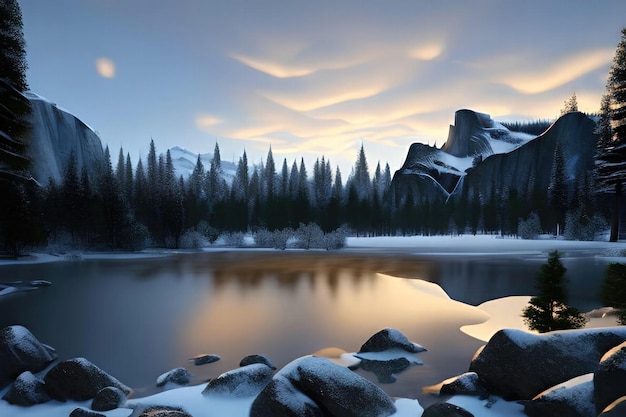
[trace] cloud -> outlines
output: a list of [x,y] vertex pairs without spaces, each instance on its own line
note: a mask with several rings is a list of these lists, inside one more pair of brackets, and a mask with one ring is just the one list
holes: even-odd
[[96,60],[96,70],[99,75],[104,78],[108,78],[110,79],[115,77],[116,73],[116,66],[114,62],[110,59],[106,57],[101,57]]
[[547,67],[542,67],[539,62],[535,62],[533,68],[526,68],[522,71],[516,71],[512,69],[510,74],[502,75],[498,77],[499,81],[524,94],[536,94],[555,89],[577,79],[582,76],[606,65],[609,65],[614,55],[614,50],[610,49],[598,49],[594,50],[584,51],[570,56],[564,57]]

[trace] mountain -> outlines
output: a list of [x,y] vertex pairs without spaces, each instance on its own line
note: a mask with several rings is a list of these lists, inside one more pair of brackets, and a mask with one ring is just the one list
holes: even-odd
[[88,126],[69,112],[60,108],[54,103],[31,92],[24,94],[30,101],[32,110],[30,122],[31,129],[29,153],[32,159],[31,174],[40,184],[45,185],[49,178],[54,178],[57,182],[61,182],[71,151],[75,153],[79,171],[85,166],[91,179],[95,179],[99,168],[104,160],[104,154],[102,144],[97,134]]
[[392,182],[392,194],[397,205],[403,204],[410,197],[415,204],[446,200],[452,195],[458,195],[476,186],[482,195],[488,195],[493,186],[498,190],[514,188],[525,191],[529,180],[536,181],[535,185],[545,190],[548,186],[556,148],[558,143],[566,162],[567,179],[570,185],[592,168],[596,137],[594,133],[595,122],[584,114],[577,112],[568,113],[561,117],[541,135],[537,136],[511,131],[493,120],[489,115],[465,109],[455,112],[455,124],[450,126],[448,139],[441,149],[418,143],[411,144],[404,165],[394,174]]
[[[181,175],[186,179],[193,171],[196,165],[198,157],[198,154],[177,146],[169,149],[177,175]],[[236,172],[236,165],[230,161],[220,160],[224,179],[231,185]],[[200,159],[204,167],[205,171],[209,171],[213,158],[213,154],[209,153],[200,154]]]

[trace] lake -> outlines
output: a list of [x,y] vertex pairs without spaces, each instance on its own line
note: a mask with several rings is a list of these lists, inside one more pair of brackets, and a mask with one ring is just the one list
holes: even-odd
[[[380,383],[376,375],[359,369],[361,375],[379,384],[391,396],[417,398],[425,406],[436,399],[422,393],[422,388],[466,371],[474,352],[485,343],[460,332],[461,326],[483,322],[487,316],[473,306],[488,300],[511,295],[530,295],[534,293],[535,277],[546,253],[473,256],[458,254],[413,254],[409,251],[372,250],[330,252],[243,250],[177,254],[169,256],[140,259],[93,260],[0,266],[0,282],[41,279],[52,281],[53,285],[33,291],[15,293],[0,297],[0,327],[15,324],[25,325],[43,342],[56,348],[62,359],[83,356],[136,390],[136,397],[156,392],[156,377],[180,365],[194,373],[193,383],[199,383],[236,367],[243,356],[259,353],[267,355],[278,368],[297,358],[331,346],[355,353],[371,335],[386,327],[396,328],[429,350],[417,356],[425,363],[399,373],[395,383]],[[599,307],[598,290],[607,261],[584,253],[574,253],[563,258],[569,282],[571,304],[585,311]],[[223,359],[213,364],[194,366],[188,359],[202,353],[218,354]],[[440,285],[453,300],[444,299],[428,282]]]

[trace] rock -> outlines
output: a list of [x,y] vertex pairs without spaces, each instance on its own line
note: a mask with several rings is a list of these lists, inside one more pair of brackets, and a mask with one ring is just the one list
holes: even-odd
[[452,404],[448,403],[437,403],[430,406],[423,411],[422,417],[474,417],[474,415],[462,408]]
[[258,395],[272,379],[274,372],[272,368],[263,363],[254,363],[227,372],[210,381],[202,392],[203,395],[225,395],[235,397],[246,397]]
[[373,352],[381,352],[390,349],[401,349],[411,353],[417,353],[426,351],[427,350],[418,344],[409,341],[407,337],[398,330],[391,328],[386,328],[373,335],[373,336],[364,343],[358,353]]
[[58,357],[54,349],[38,341],[27,328],[19,325],[13,325],[0,330],[0,388],[16,378],[24,371],[38,372],[44,369],[50,363]]
[[250,417],[267,417],[271,416],[290,417],[326,417],[318,405],[310,398],[304,394],[298,391],[288,379],[282,376],[277,376],[267,385],[255,399],[251,406]]
[[191,373],[184,368],[180,367],[169,371],[161,375],[157,378],[156,387],[163,387],[168,383],[172,383],[178,385],[187,385],[190,381],[191,377]]
[[79,407],[80,408],[76,408],[70,413],[69,417],[106,417],[106,415]]
[[395,374],[403,371],[412,365],[408,359],[402,357],[385,361],[367,360],[365,359],[360,362],[359,367],[366,371],[374,373],[377,377],[379,383],[393,383],[397,380]]
[[607,352],[601,359],[598,367],[594,374],[595,399],[596,407],[598,413],[602,412],[609,404],[621,397],[626,395],[626,343],[622,343]]
[[573,380],[549,389],[536,397],[525,405],[524,412],[530,417],[552,417],[557,416],[580,417],[594,417],[597,415],[594,400],[592,375],[590,373],[588,376],[578,377]]
[[94,398],[98,391],[106,387],[114,387],[118,388],[127,395],[131,392],[130,388],[106,373],[96,366],[84,358],[76,358],[61,362],[56,365],[45,375],[44,379],[46,391],[51,398],[61,401],[71,400],[82,401],[88,400]]
[[212,354],[201,354],[189,359],[191,361],[197,366],[213,363],[220,360],[221,358],[220,356]]
[[249,355],[243,358],[240,362],[239,366],[244,366],[249,365],[255,363],[262,363],[266,365],[275,370],[276,368],[272,363],[269,358],[264,355],[254,354],[256,355]]
[[91,409],[95,411],[107,411],[115,409],[124,406],[126,402],[126,395],[123,391],[118,388],[114,387],[105,387],[96,393],[91,405]]
[[179,407],[163,406],[155,405],[157,406],[153,406],[143,407],[141,409],[137,409],[132,413],[130,417],[193,417],[188,413],[184,409]]
[[593,372],[597,369],[600,358],[610,349],[626,340],[626,328],[616,327],[612,328],[574,330],[553,332],[542,335],[509,329],[497,332],[471,362],[469,371],[477,373],[487,389],[507,400],[530,400],[547,389],[578,376]]
[[23,406],[28,406],[47,402],[51,399],[45,391],[43,381],[29,371],[25,371],[16,379],[7,392],[2,398],[11,404]]
[[626,396],[619,398],[604,409],[602,413],[597,416],[599,417],[621,417],[626,416]]
[[487,398],[489,394],[485,387],[482,384],[478,376],[475,372],[468,372],[443,382],[440,391],[440,395],[463,395],[476,396],[482,399]]
[[308,356],[294,361],[281,370],[256,398],[252,405],[250,417],[276,416],[312,417],[317,416],[350,417],[367,417],[372,416],[385,417],[395,413],[396,409],[392,399],[381,389],[373,383],[344,367],[336,364],[325,358]]

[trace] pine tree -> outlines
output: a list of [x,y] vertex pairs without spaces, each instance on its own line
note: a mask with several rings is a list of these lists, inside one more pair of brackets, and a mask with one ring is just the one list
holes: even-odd
[[557,142],[554,154],[553,164],[551,174],[548,190],[548,199],[552,216],[553,225],[555,226],[555,230],[562,230],[565,220],[565,216],[568,204],[568,186],[566,180],[565,163],[560,142]]
[[23,25],[21,9],[17,0],[2,0],[0,4],[0,78],[7,79],[13,87],[20,91],[25,91],[28,87],[26,79],[26,71],[28,67],[25,49],[26,45],[23,34]]
[[559,253],[555,251],[550,253],[547,262],[543,264],[537,277],[537,283],[538,295],[532,297],[528,306],[524,308],[523,313],[524,320],[531,330],[535,330],[541,333],[558,330],[583,328],[587,320],[576,308],[567,305],[567,296],[564,277],[566,270],[559,258]]
[[567,100],[564,101],[564,106],[562,110],[561,108],[561,116],[571,112],[578,112],[578,105],[577,100],[576,93],[574,92],[571,97]]
[[[610,126],[611,140],[602,132],[598,142],[599,146],[596,156],[596,177],[598,186],[596,190],[602,192],[612,193],[614,197],[611,226],[610,241],[615,242],[619,238],[622,191],[623,184],[626,179],[626,28],[623,28],[621,40],[618,44],[607,82],[607,93],[608,103],[602,105],[604,110],[601,114],[601,120],[608,118],[611,122]],[[606,132],[608,126],[604,125],[600,127]]]
[[601,299],[604,305],[616,308],[618,311],[618,320],[620,325],[626,325],[626,264],[620,263],[610,263],[606,269],[604,279],[601,288]]

